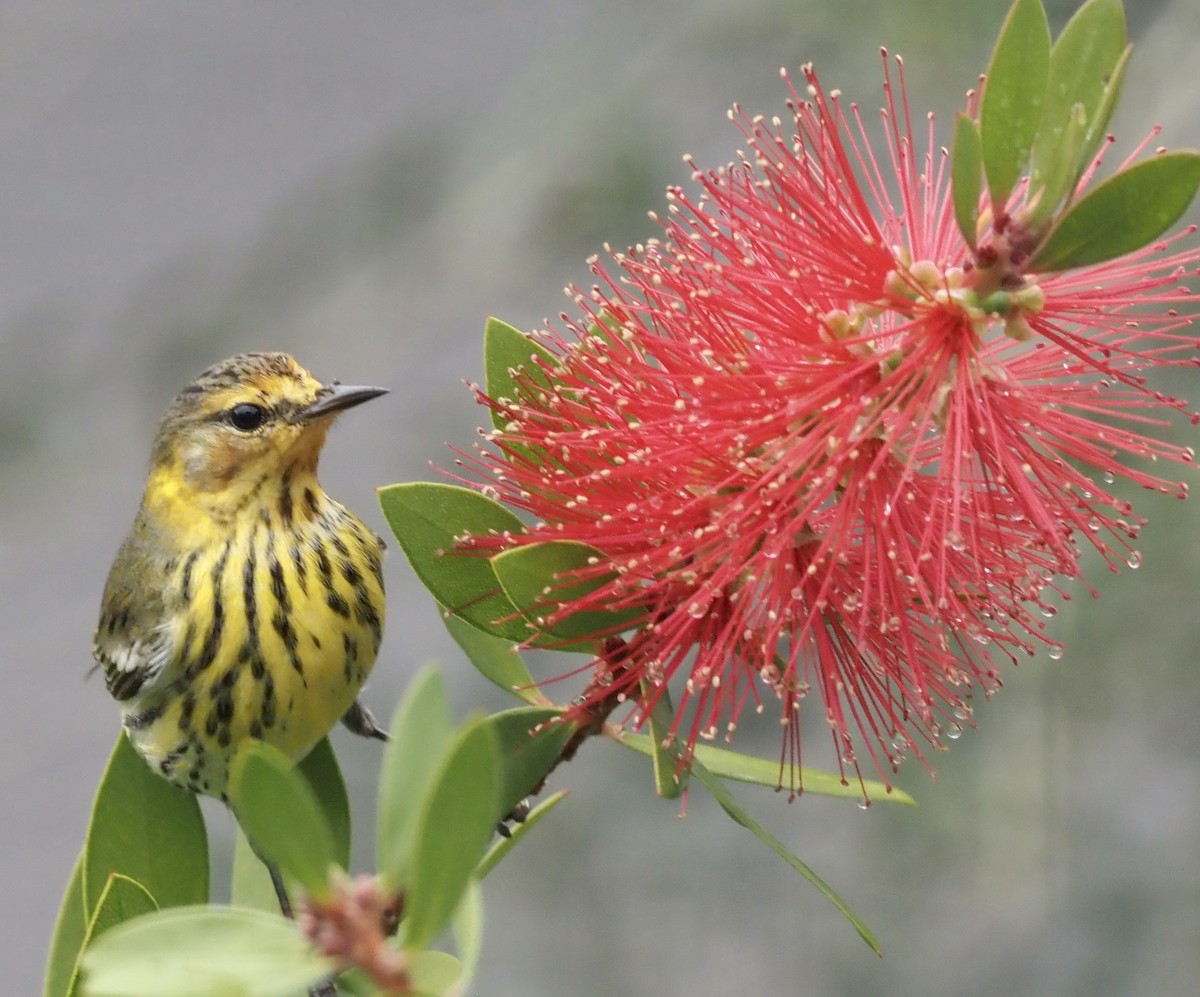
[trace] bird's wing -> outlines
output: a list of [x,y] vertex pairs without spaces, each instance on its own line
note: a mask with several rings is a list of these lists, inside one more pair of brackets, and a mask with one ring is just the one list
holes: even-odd
[[93,655],[103,671],[108,692],[120,702],[135,696],[162,674],[174,655],[174,643],[166,627],[161,579],[165,572],[154,570],[155,566],[149,563],[144,546],[132,535],[122,546],[113,564],[104,593],[100,618],[93,645]]

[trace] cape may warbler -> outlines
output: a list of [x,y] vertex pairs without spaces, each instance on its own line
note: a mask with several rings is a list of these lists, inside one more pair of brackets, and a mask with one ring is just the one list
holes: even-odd
[[339,412],[384,393],[384,389],[321,383],[283,353],[245,353],[211,367],[180,392],[158,425],[144,497],[132,528],[117,555],[106,584],[94,650],[110,692],[121,704],[127,737],[148,763],[174,784],[223,798],[232,756],[246,738],[261,739],[299,760],[342,718],[357,733],[382,735],[356,697],[376,658],[383,627],[382,541],[355,516],[325,494],[317,480],[318,459],[329,427]]

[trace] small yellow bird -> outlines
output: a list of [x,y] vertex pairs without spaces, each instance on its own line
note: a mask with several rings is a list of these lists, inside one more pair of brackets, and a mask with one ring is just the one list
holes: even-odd
[[124,728],[133,746],[165,779],[196,792],[224,798],[233,754],[246,739],[263,739],[294,759],[303,758],[340,718],[358,734],[385,737],[356,698],[376,659],[384,625],[383,541],[319,486],[316,467],[327,432],[338,413],[385,393],[383,388],[321,383],[284,353],[244,353],[209,368],[180,392],[159,423],[141,507],[109,573],[93,650],[111,694],[121,703]]

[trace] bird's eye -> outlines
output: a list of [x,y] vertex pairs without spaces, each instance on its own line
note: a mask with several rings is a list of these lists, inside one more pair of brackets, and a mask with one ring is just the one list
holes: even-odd
[[232,407],[229,411],[229,422],[238,430],[244,432],[250,432],[260,427],[265,420],[266,412],[262,406],[250,403],[241,403]]

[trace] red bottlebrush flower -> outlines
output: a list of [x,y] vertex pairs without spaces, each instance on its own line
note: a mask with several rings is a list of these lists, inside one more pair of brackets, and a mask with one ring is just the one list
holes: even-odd
[[599,285],[576,298],[582,318],[563,317],[572,336],[545,335],[555,360],[518,375],[514,398],[480,398],[507,422],[475,464],[505,501],[536,520],[523,536],[474,537],[468,545],[485,552],[549,540],[579,540],[599,550],[590,594],[545,606],[546,629],[584,609],[637,610],[624,639],[605,641],[594,699],[623,691],[645,716],[673,678],[682,677],[672,734],[687,743],[732,732],[747,707],[775,697],[786,732],[782,762],[798,764],[805,697],[818,700],[845,773],[865,750],[885,780],[906,752],[955,736],[969,719],[971,694],[998,686],[998,661],[1058,648],[1041,630],[1065,581],[1079,577],[1080,547],[1091,544],[1114,567],[1137,558],[1131,544],[1142,523],[1107,486],[1116,476],[1182,496],[1185,487],[1144,470],[1141,458],[1191,461],[1191,452],[1149,436],[1183,405],[1146,387],[1146,369],[1196,363],[1197,342],[1175,309],[1189,294],[1179,281],[1200,257],[1162,242],[1120,260],[1066,273],[1032,273],[1018,190],[1007,210],[968,247],[955,224],[945,158],[930,134],[919,152],[900,78],[895,89],[885,65],[885,158],[875,157],[855,106],[847,111],[806,66],[807,99],[792,92],[790,128],[732,112],[748,144],[736,165],[695,175],[698,198],[673,188],[662,238],[615,257],[615,273],[594,262]]

